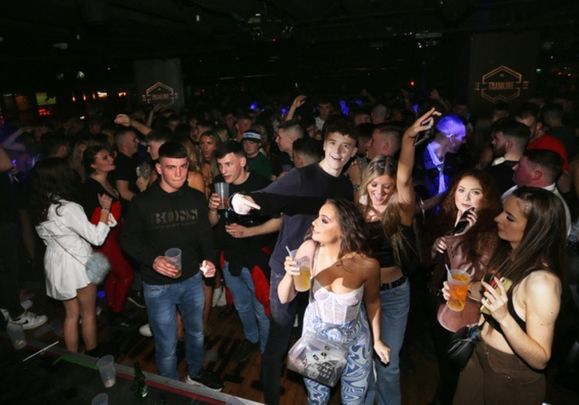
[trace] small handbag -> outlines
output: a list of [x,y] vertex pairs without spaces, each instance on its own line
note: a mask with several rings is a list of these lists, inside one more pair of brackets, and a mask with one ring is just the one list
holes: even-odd
[[56,235],[47,228],[43,227],[53,238],[56,243],[67,253],[74,259],[85,267],[86,273],[91,283],[97,285],[103,282],[106,276],[111,269],[111,265],[107,257],[103,253],[93,251],[87,260],[86,264],[84,263],[61,244]]
[[288,358],[287,367],[292,370],[304,376],[327,386],[332,387],[340,380],[343,371],[346,365],[346,360],[348,352],[348,348],[338,342],[333,342],[317,335],[309,334],[304,334],[292,347],[288,353]]
[[477,344],[480,339],[480,332],[484,323],[477,325],[479,324],[468,325],[461,328],[453,334],[450,340],[448,349],[447,351],[450,362],[455,365],[458,369],[462,370],[466,365],[473,353]]

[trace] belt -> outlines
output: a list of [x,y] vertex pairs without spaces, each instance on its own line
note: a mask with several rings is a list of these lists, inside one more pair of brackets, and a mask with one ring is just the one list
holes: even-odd
[[405,282],[407,281],[407,277],[408,276],[404,275],[403,276],[396,280],[388,283],[383,283],[380,288],[381,291],[392,289],[397,287],[401,285]]

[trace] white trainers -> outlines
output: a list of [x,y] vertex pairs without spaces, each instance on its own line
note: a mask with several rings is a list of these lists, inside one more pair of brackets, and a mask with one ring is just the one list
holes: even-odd
[[151,331],[149,323],[148,323],[139,327],[139,332],[142,336],[147,337],[152,337],[152,331]]
[[30,311],[26,311],[19,317],[15,319],[10,320],[11,323],[21,325],[24,330],[28,330],[36,328],[46,323],[48,319],[46,315],[37,315]]

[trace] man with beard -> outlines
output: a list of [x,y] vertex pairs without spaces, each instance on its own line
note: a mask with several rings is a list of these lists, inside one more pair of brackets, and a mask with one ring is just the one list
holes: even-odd
[[505,118],[494,123],[491,130],[492,142],[494,159],[491,165],[485,169],[494,178],[501,194],[510,188],[515,185],[512,175],[514,166],[519,162],[525,150],[530,134],[529,128],[523,124],[511,119]]

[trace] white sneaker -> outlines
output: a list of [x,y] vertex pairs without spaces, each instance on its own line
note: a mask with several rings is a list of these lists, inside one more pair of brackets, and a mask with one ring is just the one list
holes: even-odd
[[152,337],[152,332],[150,328],[150,326],[148,323],[139,327],[139,332],[142,336],[147,337]]
[[48,319],[46,315],[37,315],[29,311],[26,311],[19,317],[10,321],[11,323],[21,325],[24,330],[28,330],[36,328],[46,323]]

